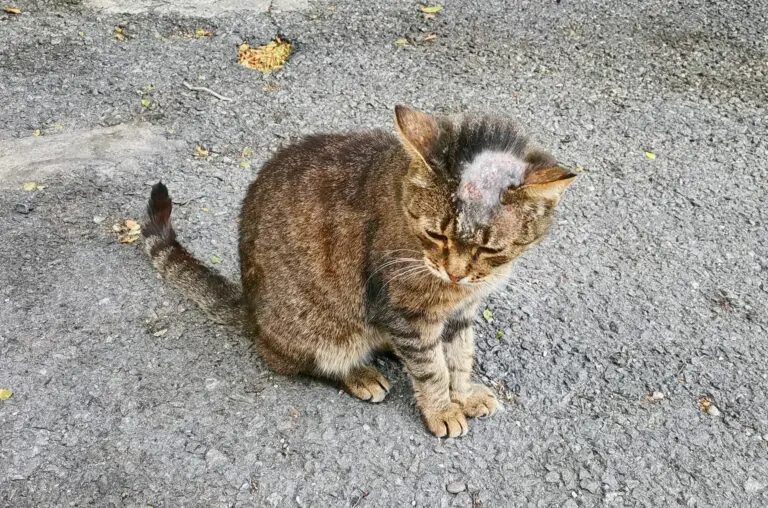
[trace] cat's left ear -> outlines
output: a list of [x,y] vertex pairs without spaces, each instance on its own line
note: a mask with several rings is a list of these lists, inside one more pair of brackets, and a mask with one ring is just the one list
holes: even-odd
[[565,191],[576,178],[575,174],[564,168],[554,166],[534,170],[527,173],[519,189],[530,197],[541,198],[553,201],[557,204]]
[[439,128],[438,124],[434,118],[426,114],[398,104],[395,108],[395,117],[398,132],[406,145],[426,160],[430,153],[438,137],[439,132]]

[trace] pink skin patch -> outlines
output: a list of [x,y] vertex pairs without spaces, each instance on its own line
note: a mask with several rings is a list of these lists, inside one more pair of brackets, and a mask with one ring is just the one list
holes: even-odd
[[526,163],[511,153],[487,151],[479,154],[467,165],[462,174],[462,178],[455,197],[462,203],[461,211],[457,219],[459,229],[464,232],[469,233],[476,227],[487,222],[499,203],[501,194],[509,187],[515,185],[520,185],[526,168]]

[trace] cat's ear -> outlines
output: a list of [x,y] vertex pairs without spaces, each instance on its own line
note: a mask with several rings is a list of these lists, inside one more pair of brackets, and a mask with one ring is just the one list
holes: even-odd
[[517,189],[530,197],[546,199],[558,203],[566,189],[576,178],[575,174],[561,167],[553,166],[529,171],[525,176],[521,186]]
[[395,108],[395,118],[398,132],[405,144],[419,155],[426,160],[438,138],[439,130],[438,124],[434,118],[426,114],[398,104]]

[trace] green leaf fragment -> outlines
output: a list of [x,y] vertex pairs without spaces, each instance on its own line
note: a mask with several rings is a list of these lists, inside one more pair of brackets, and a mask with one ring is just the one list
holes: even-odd
[[210,262],[214,264],[218,264],[222,263],[223,259],[221,257],[214,255],[210,257]]
[[0,400],[6,400],[10,399],[13,395],[13,391],[9,389],[0,389]]
[[493,314],[489,309],[485,309],[482,314],[485,320],[489,323],[493,322]]

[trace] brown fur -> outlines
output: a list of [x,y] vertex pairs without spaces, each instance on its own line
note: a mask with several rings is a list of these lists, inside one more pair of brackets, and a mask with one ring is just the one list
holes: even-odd
[[315,375],[337,380],[354,396],[378,403],[390,388],[386,379],[368,363],[374,351],[390,347],[402,360],[413,381],[417,405],[429,430],[438,436],[459,436],[467,432],[466,417],[490,415],[497,409],[496,399],[488,388],[471,382],[474,340],[472,322],[483,297],[506,280],[511,262],[542,237],[552,222],[554,208],[573,175],[557,166],[549,155],[532,148],[514,126],[501,119],[434,117],[399,106],[395,114],[400,139],[384,131],[310,137],[279,152],[267,162],[246,194],[240,217],[241,290],[198,262],[177,243],[170,222],[170,200],[162,183],[155,187],[149,208],[151,218],[145,230],[148,250],[159,270],[208,310],[221,317],[227,307],[232,321],[242,324],[250,331],[265,362],[278,373]]

